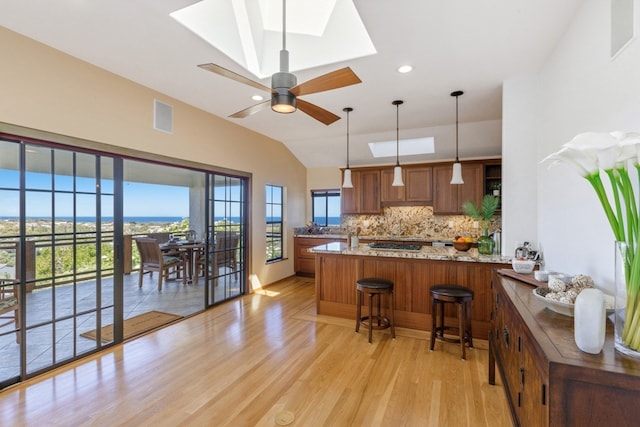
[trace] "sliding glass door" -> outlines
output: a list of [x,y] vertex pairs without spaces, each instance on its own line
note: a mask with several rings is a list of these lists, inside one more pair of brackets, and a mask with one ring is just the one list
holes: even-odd
[[213,305],[244,294],[246,289],[245,267],[246,263],[247,197],[247,179],[215,174],[209,174],[207,189],[207,219],[208,223],[207,244],[207,251],[209,255],[206,260],[208,276],[208,305]]
[[[248,178],[112,156],[45,142],[0,135],[0,389],[132,337],[129,319],[150,313],[176,318],[193,314],[215,304],[243,295],[246,291],[247,204]],[[159,287],[158,273],[140,269],[141,259],[135,240],[141,237],[151,237],[164,245],[171,237],[176,242],[169,255],[176,256],[183,267]]]
[[[4,258],[2,286],[4,301],[11,295],[16,298],[16,319],[0,328],[0,354],[11,359],[0,368],[0,381],[13,382],[17,376],[25,378],[93,351],[114,339],[101,335],[101,325],[114,324],[114,292],[119,278],[115,276],[114,219],[115,190],[113,177],[116,163],[112,157],[84,153],[21,141],[0,140],[3,163],[0,172],[0,217],[2,221],[0,232],[0,255]],[[90,339],[84,334],[94,334]]]

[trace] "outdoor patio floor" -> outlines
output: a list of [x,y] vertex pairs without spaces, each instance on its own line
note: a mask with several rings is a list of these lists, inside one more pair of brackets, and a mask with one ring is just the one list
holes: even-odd
[[[26,300],[27,312],[27,325],[47,324],[27,330],[26,349],[27,373],[34,372],[97,348],[97,341],[80,336],[81,333],[96,329],[96,313],[90,313],[51,323],[54,311],[58,319],[95,308],[97,291],[95,281],[88,281],[72,285],[57,286],[53,295],[51,288],[36,290],[27,294]],[[198,283],[190,283],[183,285],[181,280],[164,281],[161,293],[157,288],[157,273],[151,278],[149,274],[145,274],[142,288],[138,287],[138,273],[132,273],[124,277],[124,319],[154,310],[184,316],[192,315],[205,309],[205,280],[201,277]],[[14,324],[0,327],[0,333],[8,333],[0,336],[0,382],[19,375],[20,371],[20,347],[16,340],[16,334],[7,332],[13,330]],[[102,307],[111,306],[102,310],[102,326],[113,324],[113,278],[108,278],[102,281]],[[226,292],[237,292],[239,282],[234,280],[233,275],[220,277],[219,285],[215,287],[216,301],[222,301]],[[76,304],[74,308],[74,292]]]

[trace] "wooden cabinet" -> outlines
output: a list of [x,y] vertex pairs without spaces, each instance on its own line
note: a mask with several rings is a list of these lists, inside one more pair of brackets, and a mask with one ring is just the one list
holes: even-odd
[[405,173],[405,186],[406,184],[405,199],[408,202],[422,202],[430,204],[433,200],[432,179],[433,168],[428,166],[408,166],[404,169]]
[[308,249],[317,246],[336,241],[346,241],[346,239],[327,238],[319,237],[294,237],[294,269],[296,274],[303,276],[315,276],[315,254],[308,252]]
[[470,200],[479,205],[485,193],[501,182],[501,164],[498,158],[487,161],[470,161],[462,164],[463,185],[450,185],[452,169],[452,163],[420,164],[402,166],[404,186],[393,187],[393,167],[351,169],[353,188],[343,188],[341,194],[342,214],[380,214],[383,206],[433,206],[434,214],[461,214],[463,202]]
[[[494,162],[484,164],[484,194],[495,195],[501,197],[502,180],[501,173],[501,163],[492,163]],[[499,204],[498,211],[501,207]],[[493,193],[497,191],[497,195]]]
[[468,200],[470,200],[477,204],[481,202],[483,195],[484,182],[483,181],[483,165],[480,163],[462,163],[462,173],[464,184],[458,185],[450,185],[452,169],[452,164],[433,167],[433,206],[434,214],[462,214],[462,204]]
[[495,365],[499,367],[515,426],[594,426],[605,425],[626,426],[636,425],[640,415],[640,408],[637,404],[640,393],[640,361],[622,356],[614,351],[613,326],[607,321],[607,335],[603,351],[595,355],[581,352],[575,344],[573,333],[573,318],[550,311],[531,294],[535,281],[531,277],[518,275],[510,270],[493,271],[492,282],[492,319],[489,334],[489,384],[495,384]]
[[380,197],[380,169],[364,169],[358,170],[352,169],[352,178],[353,188],[342,188],[341,196],[342,214],[379,214],[381,210]]
[[381,204],[384,206],[397,206],[410,205],[414,206],[423,205],[431,205],[433,200],[432,193],[432,176],[433,168],[430,166],[408,166],[402,167],[402,171],[404,186],[392,187],[394,168],[385,168],[381,170]]
[[[400,186],[396,187],[392,186],[394,175],[394,168],[386,168],[381,170],[381,204],[393,204],[405,201],[405,186]],[[403,178],[403,182],[406,182],[406,175],[404,167],[402,171]]]
[[[431,300],[428,288],[436,284],[455,283],[468,287],[474,291],[474,298],[472,304],[472,328],[474,338],[486,339],[490,327],[491,293],[490,284],[492,270],[504,265],[479,262],[470,262],[360,255],[345,255],[333,253],[316,253],[316,307],[318,314],[355,319],[356,307],[355,281],[363,277],[380,277],[394,282],[394,313],[396,326],[428,331],[431,327]],[[457,309],[452,305],[445,310],[445,323],[452,326],[457,324]]]

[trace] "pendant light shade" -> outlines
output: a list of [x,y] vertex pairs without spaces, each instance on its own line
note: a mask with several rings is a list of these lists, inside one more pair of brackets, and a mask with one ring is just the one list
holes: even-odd
[[342,110],[347,113],[347,131],[346,135],[347,149],[347,165],[344,174],[343,182],[342,187],[345,188],[353,188],[351,177],[351,171],[349,167],[349,113],[354,109],[350,107],[346,107]]
[[456,156],[454,164],[453,163],[452,178],[450,184],[464,184],[462,176],[461,164],[458,157],[458,97],[463,95],[464,91],[453,91],[450,95],[456,97]]
[[351,170],[349,169],[345,169],[344,174],[344,178],[342,186],[344,188],[353,188],[353,186],[351,176]]
[[399,106],[404,102],[401,100],[396,100],[391,103],[396,106],[397,114],[396,113],[397,119],[397,125],[396,132],[397,146],[396,165],[394,169],[394,178],[391,186],[404,186],[402,178],[402,170],[399,163]]
[[464,184],[464,182],[462,176],[461,163],[457,162],[453,164],[452,177],[450,184]]

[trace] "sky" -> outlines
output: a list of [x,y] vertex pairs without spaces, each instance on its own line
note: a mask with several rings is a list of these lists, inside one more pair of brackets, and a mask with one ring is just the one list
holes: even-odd
[[[124,189],[124,216],[166,216],[189,217],[189,188],[183,187],[129,182],[125,182]],[[51,189],[51,179],[49,174],[27,173],[27,188],[35,190],[27,192],[27,217],[51,216],[51,193],[45,190]],[[0,217],[12,217],[19,216],[19,208],[18,175],[16,171],[0,170]],[[77,216],[95,216],[95,197],[87,194],[77,194]],[[56,199],[56,216],[72,216],[73,200],[71,194],[57,194]],[[109,195],[103,196],[103,216],[113,216],[113,200],[112,193],[113,189],[111,181],[105,181],[101,190]],[[76,189],[80,191],[95,192],[95,180],[79,178],[76,182]],[[66,177],[56,176],[55,184],[57,189],[69,190],[73,187],[71,180]]]

